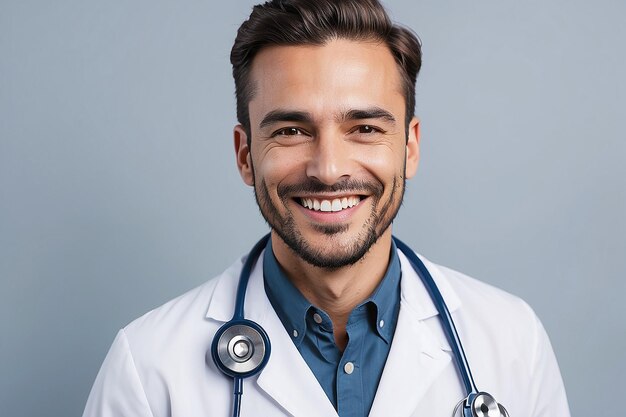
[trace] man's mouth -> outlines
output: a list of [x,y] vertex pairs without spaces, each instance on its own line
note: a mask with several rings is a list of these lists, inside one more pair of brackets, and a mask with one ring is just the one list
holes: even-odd
[[346,197],[331,199],[303,198],[299,198],[300,204],[304,207],[311,210],[325,212],[336,212],[356,206],[361,200],[361,196],[350,196]]

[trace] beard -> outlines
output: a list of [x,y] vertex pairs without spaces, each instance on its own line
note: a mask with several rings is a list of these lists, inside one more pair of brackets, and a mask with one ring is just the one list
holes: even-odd
[[[390,195],[381,208],[377,209],[384,192],[384,186],[381,182],[346,180],[329,186],[311,178],[302,183],[291,185],[282,185],[277,188],[277,193],[286,212],[283,216],[271,199],[268,187],[264,180],[254,186],[255,198],[262,216],[269,225],[296,255],[311,265],[320,268],[332,270],[347,266],[353,265],[365,256],[370,249],[390,226],[397,214],[402,203],[405,187],[405,176],[395,176],[392,182]],[[343,192],[354,195],[367,195],[372,199],[370,213],[357,236],[346,247],[333,249],[325,252],[320,248],[313,247],[311,243],[305,239],[298,227],[288,203],[292,195],[313,194],[323,192]],[[332,238],[348,231],[350,224],[313,224],[314,230]]]

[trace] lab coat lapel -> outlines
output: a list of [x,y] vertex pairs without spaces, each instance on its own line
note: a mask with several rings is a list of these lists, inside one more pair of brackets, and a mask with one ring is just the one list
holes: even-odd
[[[257,378],[246,379],[244,390],[259,389],[269,396],[288,413],[294,416],[328,417],[337,416],[336,411],[310,369],[298,351],[272,307],[266,295],[263,280],[262,254],[253,269],[248,286],[244,309],[246,318],[254,321],[261,325],[268,334],[271,345],[271,354],[266,366]],[[207,316],[218,320],[227,321],[232,316],[239,271],[235,271],[231,276],[219,283],[215,290]],[[259,415],[263,415],[263,410],[255,410]]]
[[428,389],[451,361],[450,356],[445,353],[430,330],[423,322],[415,320],[405,306],[401,305],[397,326],[392,345],[381,379],[370,414],[371,417],[403,416],[409,416],[417,406]]
[[273,310],[267,316],[263,325],[272,341],[272,353],[266,367],[260,375],[257,381],[259,387],[263,390],[293,416],[337,416],[336,411],[312,372],[289,337],[278,317]]
[[[392,344],[369,417],[406,416],[411,415],[430,388],[447,366],[452,366],[449,346],[443,334],[438,335],[423,321],[438,314],[436,309],[419,278],[405,257],[400,252],[402,270],[400,311]],[[458,299],[444,283],[440,288],[452,311],[458,307]],[[439,272],[429,268],[434,279],[439,286]],[[425,261],[427,268],[430,264]]]

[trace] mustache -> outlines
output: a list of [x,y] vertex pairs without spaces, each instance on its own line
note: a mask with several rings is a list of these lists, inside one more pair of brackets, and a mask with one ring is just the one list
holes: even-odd
[[383,185],[378,182],[350,179],[346,179],[331,185],[325,184],[314,178],[309,178],[306,180],[296,184],[282,184],[277,187],[277,192],[280,198],[285,198],[290,195],[323,193],[344,192],[352,194],[370,194],[379,198],[383,193]]

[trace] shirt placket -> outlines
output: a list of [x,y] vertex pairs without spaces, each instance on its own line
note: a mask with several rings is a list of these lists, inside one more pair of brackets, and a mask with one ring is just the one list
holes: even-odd
[[364,404],[364,399],[362,363],[362,348],[367,330],[367,323],[366,306],[359,306],[352,313],[347,324],[346,329],[348,336],[348,342],[339,362],[336,375],[337,393],[337,410],[340,417],[359,417],[365,415]]

